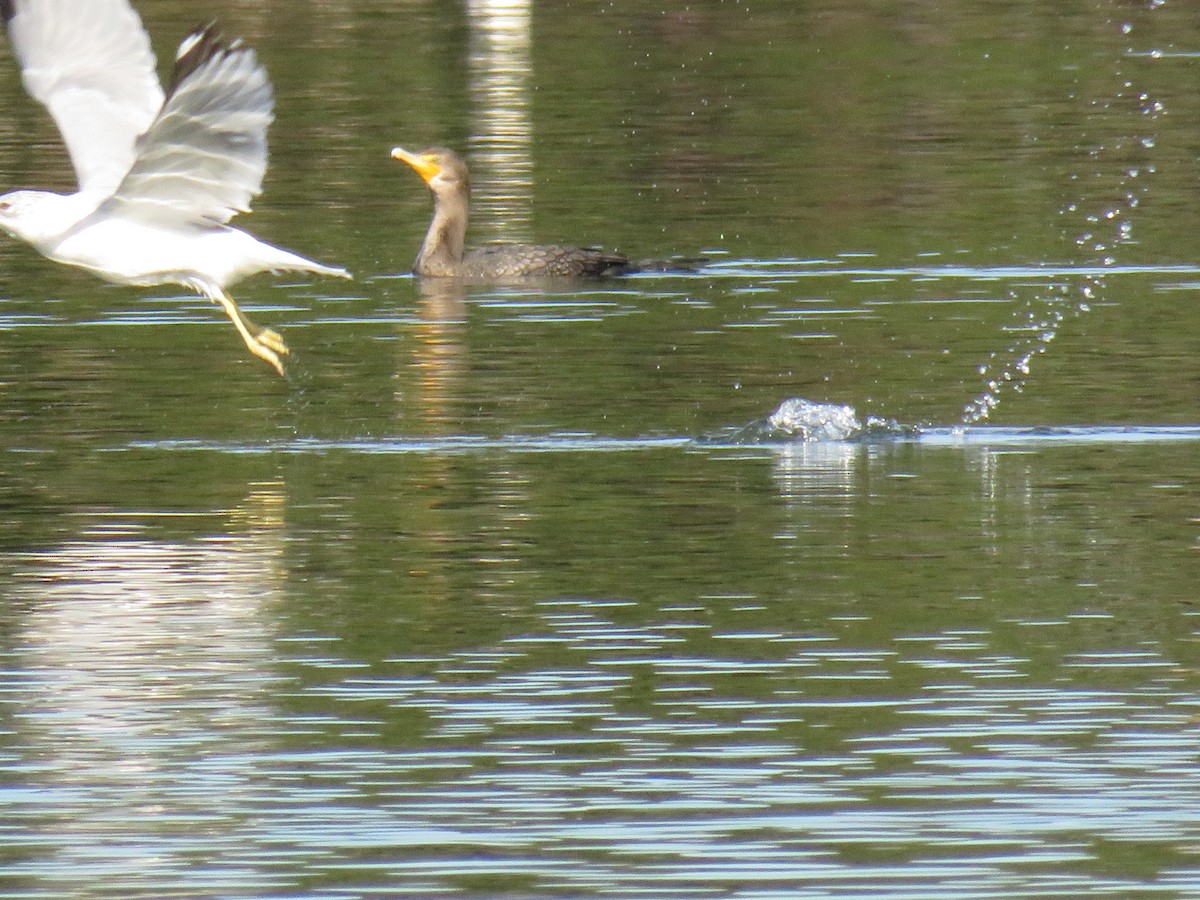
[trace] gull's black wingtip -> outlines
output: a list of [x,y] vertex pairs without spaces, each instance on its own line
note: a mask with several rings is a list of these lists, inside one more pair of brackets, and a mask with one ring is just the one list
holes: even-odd
[[[241,41],[237,39],[227,42],[214,19],[206,24],[197,26],[181,42],[177,51],[171,82],[171,92],[189,76],[215,56],[237,50],[241,45]],[[0,0],[0,4],[13,2],[13,0]]]
[[6,25],[16,15],[16,9],[15,0],[0,0],[0,13]]

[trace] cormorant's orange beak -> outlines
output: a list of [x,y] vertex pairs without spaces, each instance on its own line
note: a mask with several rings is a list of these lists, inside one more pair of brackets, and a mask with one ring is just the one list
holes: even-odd
[[431,154],[414,154],[400,147],[394,147],[391,152],[392,158],[403,161],[412,167],[422,178],[427,184],[440,173],[441,169],[437,159]]

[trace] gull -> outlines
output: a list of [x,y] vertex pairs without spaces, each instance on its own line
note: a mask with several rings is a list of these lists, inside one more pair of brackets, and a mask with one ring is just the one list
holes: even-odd
[[295,271],[350,278],[347,270],[320,264],[262,241],[228,224],[235,214],[249,211],[250,200],[261,192],[267,161],[266,131],[273,117],[273,94],[267,75],[252,49],[237,41],[226,41],[212,24],[194,30],[178,46],[170,89],[163,93],[148,35],[128,0],[0,0],[0,11],[28,93],[48,108],[65,142],[79,185],[75,194],[20,189],[0,196],[0,229],[30,244],[50,260],[85,269],[113,283],[136,286],[179,284],[221,304],[251,352],[269,363],[282,375],[288,349],[278,332],[252,324],[226,291],[231,284],[258,272]]

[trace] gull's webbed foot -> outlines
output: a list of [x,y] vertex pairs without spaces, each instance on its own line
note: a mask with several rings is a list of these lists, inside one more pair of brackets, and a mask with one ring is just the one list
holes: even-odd
[[289,349],[280,334],[273,330],[268,328],[260,328],[257,333],[256,337],[259,343],[268,347],[277,353],[278,355],[285,356],[289,354]]
[[286,376],[286,371],[281,357],[286,356],[289,351],[282,339],[277,333],[269,329],[260,329],[257,334],[243,334],[248,348],[252,353],[272,365],[280,376]]
[[223,291],[218,290],[209,292],[211,297],[223,307],[245,342],[250,352],[269,363],[283,377],[286,373],[282,358],[288,355],[289,351],[282,337],[275,330],[257,327],[249,320],[232,299]]

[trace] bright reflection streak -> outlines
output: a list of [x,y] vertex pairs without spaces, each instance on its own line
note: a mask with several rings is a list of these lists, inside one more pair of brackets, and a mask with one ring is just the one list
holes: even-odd
[[[211,829],[237,820],[256,791],[252,773],[238,760],[246,747],[261,746],[276,718],[270,712],[279,677],[273,673],[274,645],[265,614],[282,588],[283,488],[275,483],[257,486],[219,534],[164,540],[153,533],[178,519],[139,513],[103,519],[77,539],[29,555],[17,572],[12,597],[28,606],[19,639],[21,711],[12,729],[27,765],[26,778],[36,787],[37,803],[16,817],[36,839],[55,845],[53,879],[101,875],[135,883],[188,867],[188,843]],[[254,882],[256,873],[241,869],[221,876]],[[96,847],[104,846],[104,859],[96,859]]]
[[471,37],[469,57],[470,92],[475,114],[474,131],[470,138],[470,160],[473,176],[473,205],[480,234],[486,239],[523,241],[531,239],[532,172],[531,63],[531,0],[467,0]]

